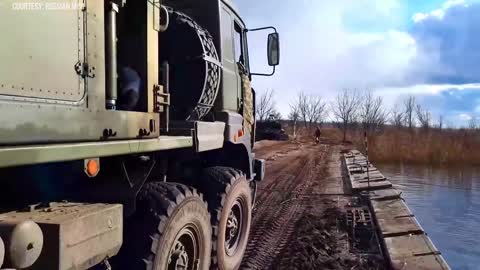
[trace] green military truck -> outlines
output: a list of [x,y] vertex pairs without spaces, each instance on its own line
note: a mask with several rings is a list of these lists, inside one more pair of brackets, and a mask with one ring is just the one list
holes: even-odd
[[[257,181],[264,177],[264,161],[257,159],[252,151],[255,134],[255,94],[249,83],[253,75],[273,75],[279,62],[279,36],[274,27],[248,29],[229,0],[111,0],[33,1],[3,0],[0,5],[0,104],[0,268],[52,270],[109,269],[148,270],[171,269],[238,269],[247,244]],[[247,37],[251,31],[266,31],[268,64],[274,68],[271,74],[250,73]]]

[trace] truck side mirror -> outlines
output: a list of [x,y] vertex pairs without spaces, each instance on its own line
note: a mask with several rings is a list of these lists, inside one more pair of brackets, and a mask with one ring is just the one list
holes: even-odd
[[267,48],[268,58],[268,62],[269,66],[275,66],[279,65],[280,55],[279,38],[279,34],[277,33],[272,33],[268,35],[268,43]]
[[271,73],[250,73],[251,76],[255,75],[258,76],[271,76],[275,74],[276,66],[279,65],[280,55],[280,46],[279,35],[276,28],[272,26],[267,26],[269,27],[264,27],[252,29],[247,29],[246,28],[245,33],[250,32],[268,30],[273,30],[274,32],[269,34],[268,36],[267,51],[268,65],[273,67],[273,69]]

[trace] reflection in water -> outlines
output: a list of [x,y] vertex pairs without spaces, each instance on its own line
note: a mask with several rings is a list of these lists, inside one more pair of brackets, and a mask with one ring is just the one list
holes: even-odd
[[473,168],[432,168],[398,165],[379,165],[379,169],[402,192],[406,202],[434,243],[442,253],[452,269],[480,269],[480,170]]

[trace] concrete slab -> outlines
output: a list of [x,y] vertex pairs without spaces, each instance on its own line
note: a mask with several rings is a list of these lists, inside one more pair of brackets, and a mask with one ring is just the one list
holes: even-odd
[[358,157],[354,159],[353,158],[347,159],[346,160],[346,164],[349,165],[356,165],[361,166],[359,165],[365,166],[367,165],[367,161],[366,158],[362,157]]
[[[376,170],[369,170],[368,173],[369,176],[372,177],[377,177],[379,176],[384,177],[384,176],[380,171]],[[356,178],[357,177],[362,177],[367,178],[367,172],[365,169],[364,171],[358,172],[354,174]]]
[[354,173],[363,173],[363,168],[361,166],[347,165],[347,168],[349,172],[353,174]]
[[345,154],[345,156],[344,154],[345,158],[350,159],[361,159],[363,158],[364,160],[365,156],[364,155],[360,153],[354,153],[356,154],[349,153],[351,154]]
[[373,173],[368,175],[368,177],[366,173],[364,174],[356,174],[352,175],[354,181],[368,181],[369,178],[371,180],[369,181],[380,180],[386,180],[386,178],[380,173]]
[[[366,173],[367,171],[367,165],[365,164],[356,165],[358,164],[349,164],[348,166],[353,168],[354,167],[358,168],[356,169],[357,171],[361,169],[362,172]],[[368,168],[369,171],[372,172],[377,172],[379,171],[375,166],[371,165],[369,165]]]
[[[349,173],[358,177],[365,177],[366,179],[367,171],[364,167],[364,169],[348,169]],[[370,176],[379,175],[381,174],[378,170],[374,169],[370,169],[369,172]]]
[[342,163],[344,169],[344,173],[347,177],[347,182],[352,188],[353,192],[369,191],[372,208],[378,226],[379,236],[385,244],[385,253],[393,269],[421,269],[426,270],[449,269],[448,265],[426,234],[423,229],[406,204],[401,198],[401,192],[393,187],[391,183],[373,166],[370,164],[369,171],[370,183],[368,180],[366,172],[367,160],[357,151],[353,151],[344,157],[346,157]]
[[377,217],[379,229],[381,233],[381,237],[383,238],[397,236],[412,234],[420,234],[424,233],[423,229],[419,225],[415,217],[404,217],[390,218],[392,217],[384,218],[379,218]]
[[409,236],[403,236],[384,238],[385,245],[387,250],[388,259],[389,259],[394,269],[427,269],[431,270],[442,269],[450,269],[444,260],[440,253],[431,241],[427,235],[411,235]]
[[393,200],[400,199],[401,196],[401,192],[398,190],[394,188],[388,188],[390,189],[385,189],[373,191],[370,192],[370,196],[371,200],[376,200],[374,201],[381,200]]
[[[361,170],[365,172],[367,171],[367,163],[363,161],[362,162],[348,163],[346,163],[348,169],[351,170],[357,170],[355,171]],[[368,167],[369,171],[378,171],[378,169],[374,166],[369,163]]]
[[448,270],[450,269],[445,261],[441,255],[428,255],[424,256],[411,257],[403,258],[391,261],[392,269],[397,270]]
[[352,181],[351,184],[352,190],[357,192],[362,191],[367,191],[383,189],[392,187],[392,184],[388,181],[383,181],[373,182],[367,183],[369,182],[362,183],[364,182]]
[[384,239],[385,245],[388,251],[389,256],[393,259],[400,259],[405,257],[422,256],[436,254],[440,253],[438,251],[429,238],[425,235],[409,235],[405,236],[402,236],[386,238]]
[[366,158],[364,156],[360,155],[353,155],[347,156],[349,155],[345,156],[344,154],[344,158],[348,164],[349,163],[350,163],[354,161],[361,160],[365,160]]
[[357,150],[352,150],[349,152],[344,154],[345,157],[350,157],[354,156],[363,155]]
[[358,156],[357,156],[349,158],[346,159],[348,165],[349,164],[359,164],[363,163],[366,164],[367,162],[367,161],[366,157],[360,155]]
[[366,184],[370,183],[370,184],[372,183],[385,181],[385,179],[383,178],[373,178],[375,179],[366,180],[368,179],[356,181],[358,183],[366,183]]
[[375,200],[371,202],[373,210],[375,214],[378,218],[395,218],[400,217],[413,216],[413,214],[404,202],[400,198],[395,200],[382,200],[384,201],[379,200],[375,201]]

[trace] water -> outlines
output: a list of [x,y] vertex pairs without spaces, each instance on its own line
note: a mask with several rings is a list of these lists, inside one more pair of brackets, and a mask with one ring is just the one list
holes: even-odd
[[401,191],[408,205],[436,246],[440,250],[452,269],[480,269],[480,170],[475,168],[432,168],[397,165],[380,165],[379,169]]

